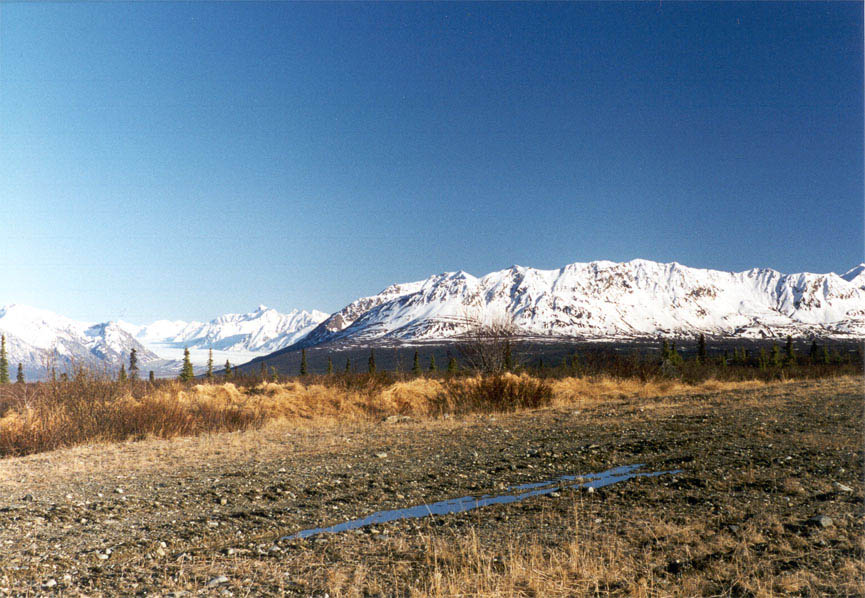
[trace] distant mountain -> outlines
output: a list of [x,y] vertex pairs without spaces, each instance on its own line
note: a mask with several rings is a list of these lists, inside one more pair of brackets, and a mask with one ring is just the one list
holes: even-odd
[[285,315],[263,306],[248,314],[226,314],[206,323],[162,320],[143,326],[122,322],[91,323],[76,321],[52,312],[22,305],[0,306],[0,333],[6,334],[11,376],[22,362],[27,380],[46,378],[52,365],[59,374],[79,366],[115,372],[123,362],[128,365],[129,352],[136,349],[142,376],[150,369],[158,376],[173,376],[179,372],[184,347],[188,347],[197,371],[201,371],[212,348],[215,365],[220,368],[227,359],[235,365],[287,346],[298,340],[328,316],[324,312],[294,310]]
[[799,337],[865,337],[865,263],[844,274],[783,274],[771,269],[754,269],[738,273],[686,267],[680,264],[635,260],[624,263],[604,261],[571,264],[557,270],[544,270],[515,266],[477,278],[465,272],[445,273],[420,281],[390,286],[377,295],[356,300],[322,322],[291,349],[337,342],[352,345],[391,341],[407,342],[443,340],[463,332],[471,320],[501,318],[511,320],[522,334],[533,337],[623,340],[663,335],[765,338],[790,334]]
[[124,328],[147,346],[155,347],[162,346],[187,347],[191,349],[211,349],[223,352],[252,352],[265,354],[293,344],[309,332],[329,315],[316,310],[309,311],[296,309],[284,314],[261,305],[255,311],[244,314],[225,314],[205,323],[161,320],[145,326],[139,326],[123,323]]
[[6,334],[8,359],[10,363],[10,375],[14,377],[18,362],[23,364],[26,379],[44,378],[53,366],[58,373],[70,370],[74,366],[102,369],[107,368],[119,368],[120,363],[128,363],[128,355],[135,348],[143,371],[148,363],[158,362],[161,358],[146,348],[114,321],[94,324],[76,321],[52,312],[22,305],[0,306],[0,333]]

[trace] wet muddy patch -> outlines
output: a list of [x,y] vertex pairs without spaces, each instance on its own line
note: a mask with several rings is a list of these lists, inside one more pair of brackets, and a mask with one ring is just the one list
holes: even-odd
[[345,532],[373,525],[407,519],[417,519],[434,515],[443,515],[464,512],[495,504],[505,504],[517,502],[533,497],[549,495],[567,488],[583,488],[592,490],[621,482],[638,477],[656,477],[662,475],[678,473],[682,470],[673,470],[650,472],[639,472],[644,464],[636,464],[617,467],[602,472],[577,475],[567,475],[544,481],[517,485],[507,488],[508,492],[500,495],[465,496],[433,503],[417,505],[398,509],[379,511],[365,517],[346,521],[332,526],[306,529],[280,538],[280,540],[302,539],[321,534]]

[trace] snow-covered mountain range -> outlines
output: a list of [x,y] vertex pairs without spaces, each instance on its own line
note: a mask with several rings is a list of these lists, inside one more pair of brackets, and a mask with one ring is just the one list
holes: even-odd
[[185,346],[200,371],[212,349],[216,368],[229,359],[234,366],[282,349],[294,350],[333,342],[352,345],[392,342],[442,342],[459,334],[478,321],[504,319],[513,323],[521,335],[550,339],[619,340],[705,334],[716,337],[772,338],[782,336],[865,339],[865,262],[842,274],[783,274],[769,268],[732,272],[691,268],[674,263],[635,260],[623,263],[604,261],[571,264],[553,271],[514,266],[479,278],[461,271],[436,275],[420,281],[389,286],[377,295],[357,299],[331,316],[319,311],[294,310],[286,314],[261,306],[251,313],[223,315],[206,323],[162,320],[143,326],[122,322],[82,323],[48,311],[20,305],[0,306],[0,332],[6,335],[10,364],[23,363],[27,378],[44,377],[50,363],[60,371],[74,364],[112,369],[127,361],[130,350],[136,348],[142,373],[152,369],[159,375],[176,375]]
[[57,372],[64,372],[75,366],[91,368],[118,367],[121,362],[127,362],[130,351],[135,348],[140,363],[156,362],[161,358],[146,348],[116,322],[92,323],[79,322],[49,311],[22,305],[0,306],[0,332],[6,336],[7,352],[12,376],[18,363],[23,363],[25,377],[29,379],[45,377],[52,367]]
[[843,274],[783,274],[771,269],[754,269],[738,273],[685,267],[680,264],[635,260],[623,263],[604,261],[571,264],[556,270],[544,270],[515,266],[478,278],[462,271],[436,275],[421,281],[390,286],[377,295],[356,300],[322,322],[296,345],[297,349],[335,341],[356,344],[386,341],[425,341],[442,339],[462,333],[473,321],[503,318],[513,322],[521,334],[546,338],[619,339],[706,334],[714,336],[761,338],[778,336],[865,337],[865,263]]
[[177,375],[184,348],[189,347],[193,363],[202,367],[205,363],[212,348],[215,364],[218,368],[228,359],[235,365],[293,344],[328,316],[322,312],[293,310],[286,315],[262,306],[248,314],[227,314],[205,323],[161,320],[145,326],[121,322],[92,323],[76,321],[52,312],[22,305],[0,306],[0,332],[6,336],[8,358],[13,370],[22,362],[27,379],[44,378],[53,366],[60,373],[76,366],[112,370],[127,362],[131,349],[136,349],[141,371],[154,370],[157,375]]

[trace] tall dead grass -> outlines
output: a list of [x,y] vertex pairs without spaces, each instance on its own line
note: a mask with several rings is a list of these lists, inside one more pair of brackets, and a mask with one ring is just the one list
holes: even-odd
[[143,382],[123,383],[83,372],[70,381],[7,386],[0,388],[0,455],[20,455],[93,442],[119,441],[153,436],[166,438],[212,432],[243,430],[277,418],[296,421],[337,419],[375,421],[394,414],[418,417],[531,409],[550,405],[564,407],[602,401],[758,388],[767,383],[758,381],[707,381],[693,386],[677,381],[646,381],[600,377],[586,378],[537,379],[526,374],[446,378],[416,378],[405,381],[370,381],[340,385],[313,379],[307,384],[297,381],[240,386],[230,383],[187,386],[176,382],[153,385]]

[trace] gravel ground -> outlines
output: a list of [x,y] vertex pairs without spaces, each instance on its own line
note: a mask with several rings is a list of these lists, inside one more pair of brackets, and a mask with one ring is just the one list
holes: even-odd
[[[863,426],[862,379],[776,384],[763,389],[660,399],[627,399],[528,412],[416,421],[275,424],[261,430],[193,438],[96,445],[0,461],[0,593],[7,595],[171,596],[198,595],[398,596],[431,593],[433,541],[456,542],[472,533],[491,551],[524,541],[554,548],[571,541],[575,516],[588,542],[624,542],[631,565],[595,589],[599,595],[630,594],[635,578],[650,579],[650,594],[681,593],[686,581],[706,595],[757,595],[753,580],[763,575],[770,594],[863,595]],[[680,469],[678,474],[628,480],[593,492],[576,489],[463,513],[389,523],[340,534],[325,534],[298,541],[279,539],[300,530],[335,524],[375,512],[469,495],[502,494],[507,487],[631,464],[645,464],[646,471]]]

